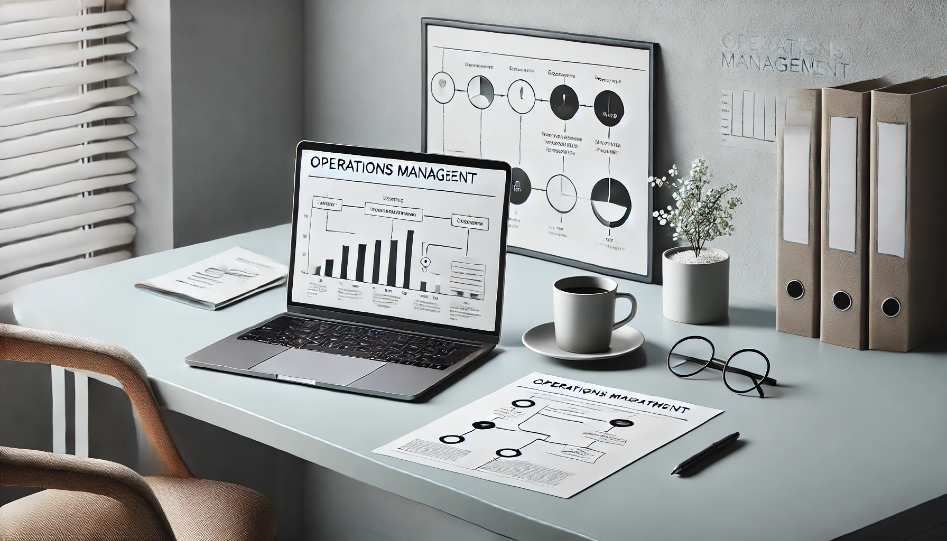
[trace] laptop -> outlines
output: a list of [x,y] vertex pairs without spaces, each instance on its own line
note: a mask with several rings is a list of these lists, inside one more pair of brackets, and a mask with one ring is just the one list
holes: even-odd
[[459,374],[498,345],[501,324],[511,170],[508,163],[460,157],[363,148],[304,141],[297,145],[290,262],[286,312],[236,333],[186,357],[186,363],[192,366],[293,383],[413,401]]

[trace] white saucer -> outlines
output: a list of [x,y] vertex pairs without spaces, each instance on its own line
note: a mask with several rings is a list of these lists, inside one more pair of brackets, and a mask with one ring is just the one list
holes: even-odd
[[550,322],[535,327],[527,331],[522,338],[523,344],[529,349],[537,353],[557,359],[582,361],[591,360],[608,359],[624,355],[636,350],[644,344],[645,339],[642,333],[636,329],[628,325],[621,327],[613,332],[609,349],[603,352],[588,354],[574,353],[562,350],[556,344],[554,324]]

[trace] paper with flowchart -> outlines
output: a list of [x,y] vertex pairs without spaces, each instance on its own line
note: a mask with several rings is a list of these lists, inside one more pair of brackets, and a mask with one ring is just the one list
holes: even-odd
[[633,462],[703,424],[723,411],[715,409],[539,373],[533,373],[374,451],[380,454],[564,498],[569,498]]

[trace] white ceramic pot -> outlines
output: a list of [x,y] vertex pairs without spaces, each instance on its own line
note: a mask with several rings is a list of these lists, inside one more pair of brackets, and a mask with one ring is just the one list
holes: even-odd
[[691,247],[676,247],[663,252],[663,311],[666,318],[680,322],[692,324],[704,324],[719,321],[728,316],[729,289],[729,254],[719,249],[705,248],[705,252],[709,251],[724,256],[721,261],[710,263],[684,263],[671,260],[669,256],[674,253],[691,250]]

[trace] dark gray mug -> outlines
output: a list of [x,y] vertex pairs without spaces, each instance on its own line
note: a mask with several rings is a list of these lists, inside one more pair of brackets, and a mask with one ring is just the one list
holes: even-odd
[[[580,276],[561,279],[554,284],[554,326],[557,345],[562,350],[577,353],[598,353],[608,351],[613,330],[622,327],[634,318],[637,310],[637,301],[632,294],[617,292],[617,282],[607,278],[592,276]],[[630,314],[619,322],[614,322],[614,315],[617,297],[628,298],[632,304]]]

